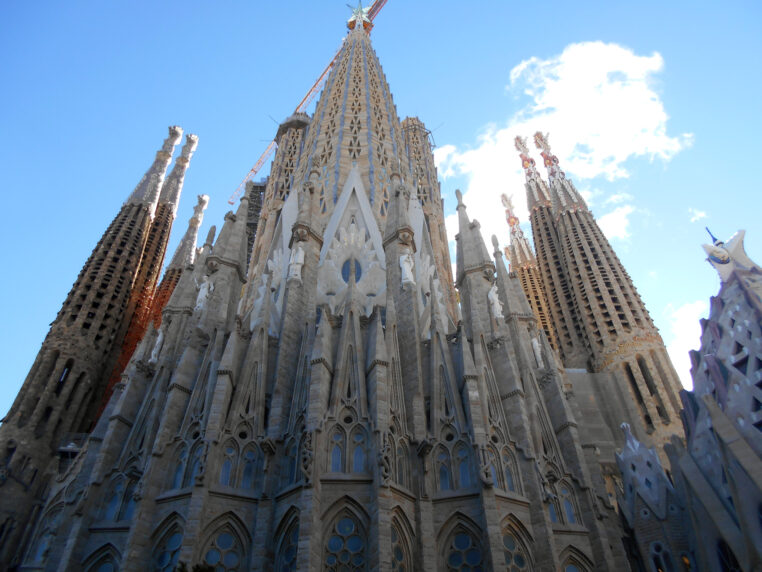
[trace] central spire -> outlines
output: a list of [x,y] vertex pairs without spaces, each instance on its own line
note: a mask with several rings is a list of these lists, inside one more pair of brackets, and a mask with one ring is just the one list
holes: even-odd
[[352,15],[347,22],[347,27],[351,30],[356,29],[358,23],[362,23],[361,29],[370,30],[372,27],[372,23],[368,15],[370,7],[362,8],[362,1],[358,1],[357,7],[353,8],[349,5],[347,5],[352,11]]

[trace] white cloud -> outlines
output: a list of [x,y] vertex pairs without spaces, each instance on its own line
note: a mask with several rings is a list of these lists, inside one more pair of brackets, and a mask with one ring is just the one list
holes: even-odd
[[630,201],[633,199],[633,196],[628,193],[624,192],[619,192],[621,193],[616,193],[610,196],[605,200],[605,204],[617,204]]
[[670,322],[670,333],[666,338],[668,353],[684,387],[692,390],[693,384],[690,374],[690,361],[688,351],[699,348],[701,331],[699,320],[708,314],[708,303],[700,300],[683,304],[676,309],[670,305],[665,310]]
[[615,239],[627,239],[630,235],[628,228],[629,224],[629,217],[635,210],[633,206],[629,205],[623,205],[602,216],[597,219],[598,224],[605,236],[610,240]]
[[[486,241],[494,233],[503,241],[508,232],[500,205],[500,193],[513,194],[516,212],[521,220],[527,221],[524,177],[514,143],[515,135],[530,137],[537,131],[549,132],[553,151],[559,158],[562,167],[584,188],[590,179],[601,176],[611,180],[628,177],[626,161],[638,156],[668,160],[691,143],[692,135],[671,136],[667,134],[667,114],[658,93],[653,89],[653,79],[663,68],[664,62],[660,55],[641,56],[622,46],[597,42],[588,42],[568,45],[561,54],[545,60],[534,57],[522,62],[511,71],[508,91],[528,95],[530,102],[504,121],[504,126],[488,125],[473,149],[462,150],[452,145],[445,145],[434,152],[442,179],[457,175],[465,175],[467,179],[464,198],[470,216],[480,221]],[[621,193],[611,196],[607,202],[627,206],[628,195]],[[452,236],[457,232],[457,218],[449,218],[447,224],[456,224],[449,232]],[[615,210],[613,216],[626,218],[629,212]],[[529,152],[538,160],[539,152],[533,149]],[[542,162],[538,161],[538,168],[543,172]]]
[[690,220],[691,224],[707,217],[707,213],[693,208],[689,208],[688,211],[691,216]]

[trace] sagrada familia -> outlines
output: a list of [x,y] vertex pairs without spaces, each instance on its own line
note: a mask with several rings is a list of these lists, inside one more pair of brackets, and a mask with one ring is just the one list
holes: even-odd
[[264,184],[249,184],[239,206],[196,248],[207,196],[200,196],[186,232],[159,282],[170,232],[197,137],[188,135],[170,173],[166,174],[183,130],[173,126],[155,160],[96,245],[59,312],[12,407],[0,424],[0,568],[7,570],[115,571],[374,570],[615,571],[762,570],[762,270],[743,253],[743,233],[705,247],[722,280],[693,361],[694,391],[683,391],[659,334],[627,272],[541,132],[533,137],[547,173],[540,174],[525,139],[515,139],[525,178],[534,249],[505,198],[510,231],[509,268],[494,236],[491,254],[458,191],[457,271],[452,275],[440,188],[426,126],[415,116],[400,121],[371,39],[367,14],[359,7],[312,116],[297,112],[280,125],[271,173]]

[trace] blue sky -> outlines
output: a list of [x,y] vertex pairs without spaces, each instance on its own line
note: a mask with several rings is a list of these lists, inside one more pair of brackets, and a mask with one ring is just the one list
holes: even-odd
[[[462,188],[470,215],[479,219],[485,232],[508,240],[498,195],[514,194],[520,217],[526,222],[522,176],[512,137],[546,130],[563,168],[585,195],[638,288],[672,353],[681,377],[686,378],[686,350],[698,346],[698,318],[707,313],[709,297],[717,292],[719,280],[703,256],[704,224],[724,240],[741,227],[747,230],[746,250],[755,261],[762,261],[758,174],[762,122],[759,105],[762,7],[756,2],[547,2],[541,3],[389,0],[377,19],[372,39],[391,87],[400,117],[418,115],[433,132],[447,214],[454,212],[454,189]],[[289,115],[340,45],[349,11],[343,1],[240,2],[5,2],[0,9],[0,177],[5,213],[0,229],[6,272],[0,286],[0,310],[4,326],[0,332],[0,416],[9,408],[52,321],[93,246],[151,162],[171,123],[199,136],[199,145],[190,166],[170,252],[183,232],[197,194],[210,194],[211,200],[201,232],[222,221],[228,198],[275,134],[277,123]]]

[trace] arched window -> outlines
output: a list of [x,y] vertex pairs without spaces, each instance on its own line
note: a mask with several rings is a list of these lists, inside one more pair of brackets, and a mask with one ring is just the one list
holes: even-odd
[[742,569],[739,563],[731,549],[723,539],[718,539],[716,551],[720,567],[721,572],[742,572]]
[[87,572],[117,572],[119,568],[119,553],[110,542],[97,550],[84,561],[82,568]]
[[160,572],[173,572],[178,562],[183,538],[183,531],[178,527],[173,527],[164,535],[154,549],[153,559],[155,567],[154,569]]
[[137,481],[131,480],[127,485],[123,496],[120,509],[116,519],[119,521],[130,520],[133,516],[136,503],[134,496]]
[[502,536],[504,555],[504,561],[506,568],[509,572],[521,572],[531,570],[530,563],[525,550],[521,543],[517,534],[512,529],[505,527],[502,532]]
[[233,572],[239,570],[244,559],[244,554],[241,543],[232,530],[227,527],[223,527],[220,531],[214,534],[208,543],[206,548],[203,553],[204,563],[210,566],[214,567],[215,572]]
[[557,511],[555,505],[555,501],[552,499],[548,499],[548,511],[549,517],[552,523],[558,523],[559,521]]
[[449,451],[444,446],[440,446],[436,453],[435,457],[437,481],[437,488],[441,491],[452,490],[452,476]]
[[276,564],[275,568],[276,572],[295,572],[297,569],[297,557],[299,534],[299,521],[295,518],[280,539],[277,545],[276,559],[275,560]]
[[346,445],[346,441],[344,431],[339,427],[334,429],[330,442],[331,449],[330,460],[330,472],[344,472],[344,462]]
[[117,567],[112,558],[107,557],[99,560],[95,565],[88,569],[88,572],[117,572]]
[[346,570],[367,570],[366,541],[365,534],[355,516],[347,511],[342,511],[334,521],[327,534],[325,545],[324,558],[325,570],[335,572]]
[[111,493],[108,498],[108,500],[104,508],[102,518],[105,520],[116,520],[122,500],[124,489],[124,482],[122,478],[119,478],[112,486]]
[[483,570],[484,564],[484,554],[480,543],[471,532],[461,526],[457,526],[450,536],[446,545],[445,562],[448,570],[461,572],[465,572]]
[[518,491],[517,482],[515,475],[515,465],[513,456],[507,448],[504,448],[502,453],[503,469],[503,473],[505,480],[505,490],[516,492]]
[[199,474],[201,467],[201,457],[203,453],[203,443],[198,443],[194,448],[191,454],[189,465],[184,483],[184,486],[193,486],[195,482],[195,477]]
[[172,475],[171,488],[178,488],[182,486],[182,481],[186,463],[187,461],[187,447],[183,444],[176,454],[174,464],[173,463],[174,469]]
[[671,556],[668,550],[664,549],[663,545],[657,541],[651,544],[650,552],[651,550],[651,559],[654,566],[655,572],[675,572],[675,570]]
[[244,451],[242,461],[242,471],[240,483],[240,488],[247,489],[253,489],[255,486],[255,479],[259,463],[259,458],[258,449],[253,446],[249,446]]
[[284,484],[287,485],[295,483],[300,479],[297,471],[298,451],[297,441],[295,439],[291,439],[288,443],[285,450],[284,467]]
[[497,488],[505,489],[501,474],[498,469],[499,465],[499,461],[497,455],[492,447],[488,446],[486,449],[486,464],[493,483]]
[[461,444],[456,450],[455,454],[458,471],[459,483],[459,488],[467,488],[472,486],[473,482],[471,470],[470,455],[466,446]]
[[561,504],[563,508],[565,520],[569,524],[573,524],[577,523],[577,519],[573,497],[570,487],[563,482],[559,487],[559,493]]
[[358,427],[352,433],[352,473],[361,473],[365,472],[365,456],[366,458],[365,450],[366,442],[364,430]]
[[399,485],[407,487],[409,486],[408,481],[407,456],[407,448],[405,443],[401,440],[397,442],[396,453],[396,480]]
[[400,526],[396,522],[392,522],[391,533],[392,572],[404,572],[413,571],[413,566],[409,546]]
[[60,506],[48,512],[43,519],[41,529],[38,534],[30,554],[32,563],[44,563],[47,559],[48,554],[53,538],[54,532],[58,529],[63,511]]
[[225,445],[223,453],[223,460],[220,471],[219,483],[223,486],[234,486],[233,478],[235,474],[236,461],[238,456],[237,451],[237,446],[234,440],[230,440]]

